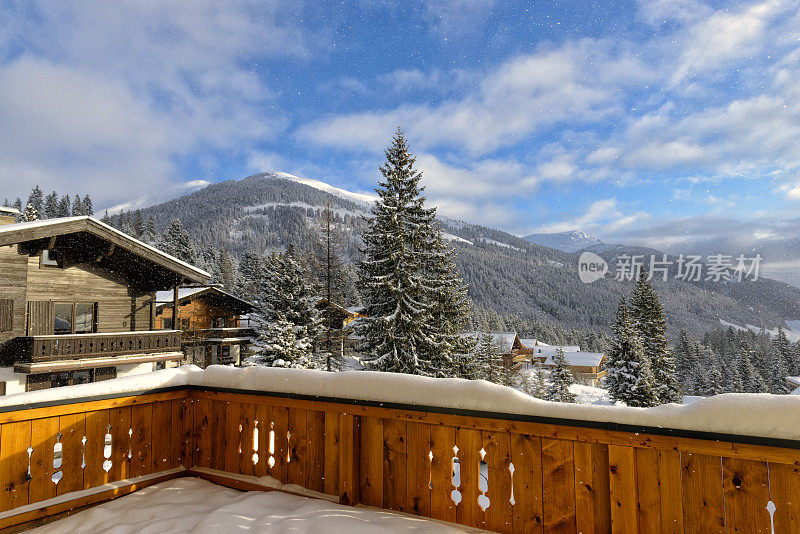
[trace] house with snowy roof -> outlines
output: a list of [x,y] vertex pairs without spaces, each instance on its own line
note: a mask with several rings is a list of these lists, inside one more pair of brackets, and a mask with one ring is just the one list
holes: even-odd
[[202,285],[190,287],[181,287],[178,291],[177,323],[173,321],[173,295],[171,291],[160,291],[156,293],[156,306],[155,329],[179,329],[182,333],[182,345],[187,361],[203,368],[213,364],[241,364],[242,357],[257,336],[250,324],[247,314],[255,308],[253,304],[225,291],[220,285]]
[[[596,386],[601,379],[605,376],[607,372],[605,368],[606,358],[604,353],[594,352],[584,352],[577,351],[573,352],[564,352],[568,367],[577,382],[591,386]],[[546,369],[552,369],[556,367],[555,358],[555,354],[546,358],[542,365]]]
[[171,289],[176,300],[180,285],[208,283],[208,273],[133,238],[94,218],[81,216],[17,223],[6,208],[0,217],[0,393],[7,394],[96,381],[155,370],[182,361],[181,333],[173,328],[162,330],[155,329],[156,292]]

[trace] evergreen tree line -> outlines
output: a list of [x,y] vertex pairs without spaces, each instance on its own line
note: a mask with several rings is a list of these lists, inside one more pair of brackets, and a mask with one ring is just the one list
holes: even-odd
[[774,338],[766,332],[756,333],[749,330],[736,330],[732,328],[719,328],[705,334],[701,340],[692,338],[686,331],[681,331],[675,345],[675,353],[681,390],[684,394],[706,396],[729,392],[786,394],[792,390],[785,377],[800,375],[800,343],[791,343],[783,330],[779,328]]
[[27,203],[23,205],[21,198],[17,197],[11,205],[6,197],[2,205],[14,207],[22,213],[22,220],[29,221],[73,216],[94,215],[91,197],[87,194],[82,197],[76,193],[73,201],[69,195],[60,195],[56,190],[46,196],[37,184],[32,190],[28,198]]
[[622,299],[617,310],[616,320],[612,328],[614,334],[607,352],[607,374],[605,382],[611,398],[616,401],[623,401],[627,406],[644,407],[679,401],[680,397],[675,360],[669,348],[666,332],[667,328],[665,314],[655,290],[642,271],[639,275],[629,300]]

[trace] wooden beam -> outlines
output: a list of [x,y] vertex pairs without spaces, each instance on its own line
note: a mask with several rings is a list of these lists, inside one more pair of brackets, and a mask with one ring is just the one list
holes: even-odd
[[173,323],[172,328],[174,329],[178,329],[178,317],[179,295],[179,286],[177,280],[173,287],[173,298],[172,321]]

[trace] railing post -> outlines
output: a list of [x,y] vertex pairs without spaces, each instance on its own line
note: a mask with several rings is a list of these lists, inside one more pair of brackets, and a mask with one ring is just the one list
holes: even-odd
[[339,491],[340,503],[350,505],[360,504],[360,466],[361,462],[360,453],[360,417],[348,414],[339,414],[339,421],[340,432],[339,453]]

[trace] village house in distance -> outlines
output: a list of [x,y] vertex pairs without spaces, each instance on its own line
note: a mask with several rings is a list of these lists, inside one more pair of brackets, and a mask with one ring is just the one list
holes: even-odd
[[243,356],[257,335],[246,315],[255,308],[252,304],[223,290],[221,286],[183,287],[178,289],[178,321],[176,325],[173,318],[173,291],[159,291],[156,295],[156,306],[155,329],[177,329],[183,332],[183,348],[187,361],[203,368],[213,364],[234,365],[241,365]]
[[139,241],[91,217],[82,216],[17,223],[11,210],[0,209],[0,393],[9,394],[52,387],[99,381],[116,377],[150,372],[158,368],[175,365],[183,359],[181,332],[175,329],[177,305],[172,307],[172,326],[168,329],[156,329],[156,292],[169,290],[177,302],[179,285],[208,284],[209,274]]

